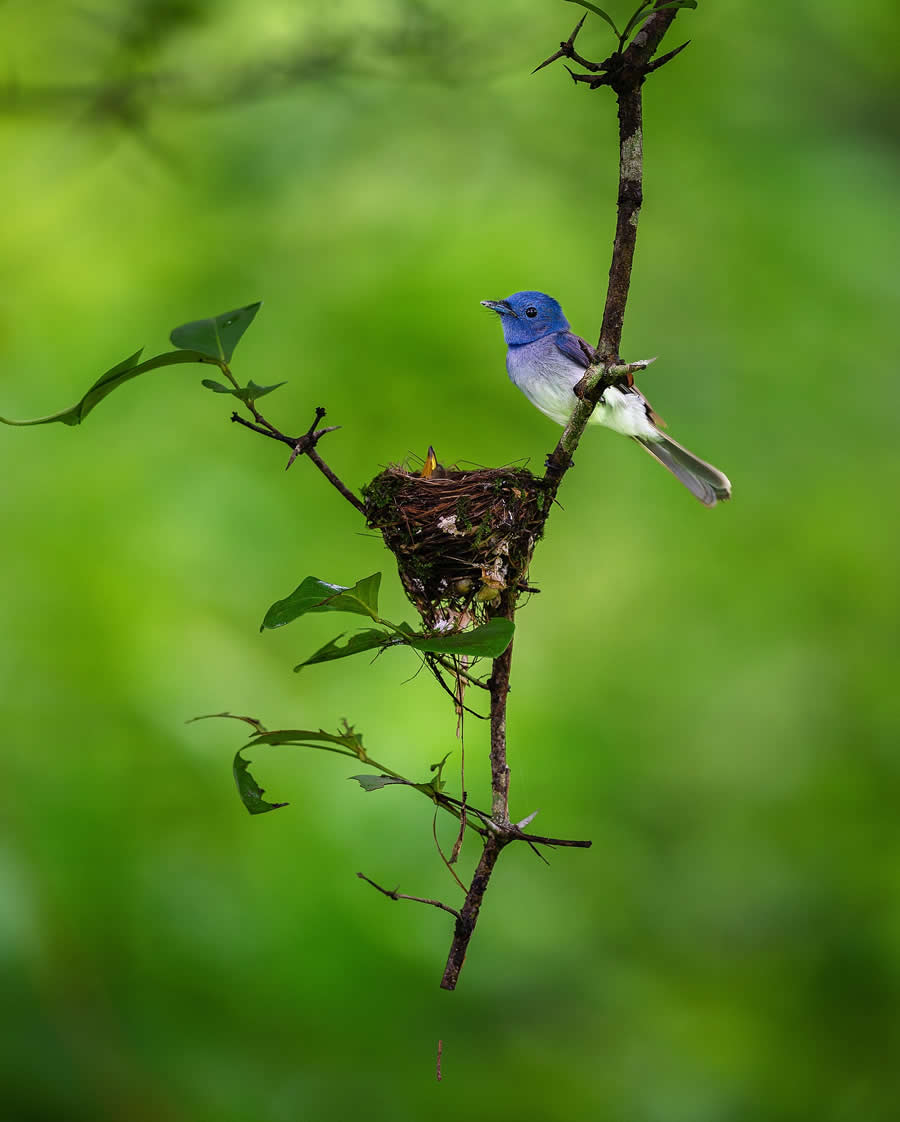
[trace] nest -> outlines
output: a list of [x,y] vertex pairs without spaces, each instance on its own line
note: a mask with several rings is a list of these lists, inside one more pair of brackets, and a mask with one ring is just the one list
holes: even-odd
[[406,594],[429,626],[434,627],[449,619],[456,621],[466,612],[470,618],[485,618],[486,608],[508,590],[513,598],[527,589],[527,573],[534,545],[542,533],[547,495],[542,481],[524,469],[505,468],[463,471],[441,469],[426,479],[399,466],[389,466],[363,489],[368,525],[379,530],[395,558]]

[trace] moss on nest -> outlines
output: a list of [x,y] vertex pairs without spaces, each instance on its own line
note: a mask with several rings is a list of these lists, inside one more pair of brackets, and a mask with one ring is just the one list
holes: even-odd
[[429,626],[465,610],[480,616],[479,608],[496,599],[505,590],[521,591],[525,586],[533,548],[542,531],[546,493],[542,481],[524,469],[442,470],[426,479],[399,466],[389,466],[363,489],[368,524],[380,531],[388,548],[396,556],[399,573],[407,595]]

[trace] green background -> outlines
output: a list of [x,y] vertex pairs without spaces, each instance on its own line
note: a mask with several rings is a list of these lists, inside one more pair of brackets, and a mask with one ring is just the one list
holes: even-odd
[[[257,633],[264,609],[310,574],[346,584],[381,568],[387,615],[407,611],[389,554],[307,462],[285,474],[281,449],[228,423],[229,400],[208,393],[191,365],[151,373],[103,402],[82,428],[0,429],[0,722],[3,732],[0,873],[0,1117],[245,1122],[499,1118],[657,1122],[876,1122],[897,1119],[900,980],[898,601],[898,447],[897,7],[887,2],[702,2],[678,16],[666,44],[692,46],[645,88],[645,203],[623,345],[625,357],[661,356],[640,382],[677,437],[732,477],[734,502],[708,512],[628,441],[590,431],[531,570],[542,591],[520,613],[509,721],[513,816],[541,810],[534,829],[595,840],[591,851],[554,852],[548,869],[524,846],[503,855],[456,994],[437,989],[451,932],[445,913],[376,896],[354,873],[455,904],[460,895],[434,851],[428,804],[398,787],[364,794],[345,759],[297,750],[259,752],[257,778],[288,809],[253,819],[239,806],[229,769],[241,726],[185,719],[226,708],[280,726],[357,725],[375,757],[417,778],[456,744],[452,710],[407,652],[290,672],[344,621],[315,615],[277,633]],[[556,294],[580,333],[597,334],[614,217],[617,136],[612,96],[573,87],[560,67],[529,74],[573,26],[578,8],[549,0],[315,5],[274,0],[71,5],[10,0],[2,6],[0,413],[26,418],[68,406],[103,371],[142,344],[163,351],[171,326],[263,298],[266,303],[235,356],[240,378],[289,384],[263,403],[274,422],[302,431],[320,403],[340,430],[321,451],[352,487],[432,442],[445,462],[541,464],[559,432],[508,384],[498,324],[477,303],[530,287]],[[470,797],[486,802],[486,730],[467,724]],[[600,20],[589,19],[580,45],[601,59],[613,44]],[[433,1078],[437,1039],[444,1040],[444,1081]]]

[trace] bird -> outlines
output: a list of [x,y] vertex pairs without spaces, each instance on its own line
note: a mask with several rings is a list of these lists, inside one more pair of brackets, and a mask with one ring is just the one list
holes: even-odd
[[[507,348],[506,364],[509,378],[541,412],[560,425],[567,425],[577,401],[574,390],[594,356],[594,350],[586,340],[573,333],[558,301],[546,294],[536,291],[522,291],[500,301],[483,300],[481,304],[499,315]],[[731,498],[731,482],[721,471],[693,454],[661,430],[663,423],[643,395],[633,386],[620,385],[607,387],[589,420],[632,438],[665,467],[706,507]]]
[[433,446],[429,446],[426,458],[420,475],[422,479],[437,478],[445,478],[447,473],[443,465],[438,462]]

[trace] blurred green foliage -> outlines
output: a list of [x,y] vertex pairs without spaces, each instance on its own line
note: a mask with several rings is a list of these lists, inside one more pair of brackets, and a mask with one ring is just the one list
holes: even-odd
[[[252,819],[237,801],[229,764],[240,737],[227,723],[183,720],[224,708],[292,728],[356,724],[373,755],[414,776],[455,746],[453,708],[416,669],[414,655],[291,672],[297,658],[333,636],[328,617],[260,636],[257,622],[274,597],[312,571],[346,584],[391,562],[350,508],[303,462],[285,474],[280,449],[228,423],[229,402],[204,391],[194,365],[164,369],[115,393],[85,428],[0,429],[2,798],[0,866],[0,1076],[3,1118],[196,1122],[501,1117],[657,1122],[886,1122],[897,1118],[900,985],[898,523],[897,51],[900,11],[884,0],[759,3],[725,0],[678,14],[669,45],[692,45],[646,86],[646,193],[623,354],[661,357],[640,381],[676,436],[731,475],[735,500],[709,513],[628,441],[589,432],[531,571],[542,590],[520,614],[509,722],[513,815],[542,809],[534,829],[595,839],[592,851],[556,853],[547,869],[523,846],[503,855],[457,994],[437,989],[450,934],[444,913],[378,896],[353,874],[455,904],[458,892],[434,851],[426,801],[394,787],[368,795],[346,780],[351,761],[269,752],[256,777],[292,806]],[[548,0],[315,4],[273,0],[7,3],[3,41],[0,412],[33,417],[60,407],[139,342],[158,354],[172,325],[264,297],[266,307],[235,358],[239,379],[289,383],[270,399],[272,420],[301,432],[319,403],[328,407],[327,459],[352,487],[433,442],[443,463],[541,462],[559,433],[507,383],[499,330],[477,302],[536,287],[560,298],[576,331],[596,336],[614,219],[616,131],[612,97],[574,88],[560,68],[528,74],[571,29],[575,8]],[[474,799],[488,785],[484,728],[467,724],[467,785]],[[603,58],[610,32],[589,17],[581,49]],[[383,610],[394,619],[405,611],[398,581],[385,579]],[[445,1081],[433,1082],[439,1037]]]

